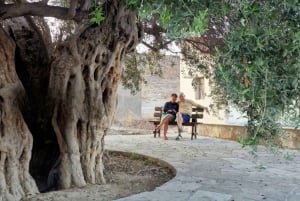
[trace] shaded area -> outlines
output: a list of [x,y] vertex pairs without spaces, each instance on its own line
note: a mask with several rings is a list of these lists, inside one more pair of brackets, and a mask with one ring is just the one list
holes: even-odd
[[104,173],[108,184],[100,185],[89,185],[83,189],[75,188],[61,191],[57,191],[38,195],[27,199],[31,201],[53,200],[58,201],[82,201],[80,200],[90,201],[94,200],[101,201],[107,201],[125,197],[145,191],[151,191],[165,183],[175,176],[175,170],[165,162],[160,160],[134,153],[129,153],[110,151],[106,151],[103,156],[105,169]]
[[[27,125],[33,137],[33,142],[32,157],[30,163],[30,173],[34,178],[40,191],[43,191],[47,186],[48,175],[53,165],[56,161],[59,155],[59,150],[55,134],[51,125],[51,107],[47,98],[50,70],[50,61],[48,55],[48,51],[42,41],[37,31],[33,26],[30,20],[26,18],[15,18],[17,19],[10,20],[8,26],[10,35],[16,44],[15,59],[16,69],[18,76],[24,87],[27,95],[24,109],[22,112]],[[51,41],[45,34],[45,41]]]

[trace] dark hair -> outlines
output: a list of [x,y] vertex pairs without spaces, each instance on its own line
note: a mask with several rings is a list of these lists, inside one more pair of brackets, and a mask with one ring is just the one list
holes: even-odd
[[171,96],[172,97],[178,98],[176,97],[178,97],[176,93],[172,93]]

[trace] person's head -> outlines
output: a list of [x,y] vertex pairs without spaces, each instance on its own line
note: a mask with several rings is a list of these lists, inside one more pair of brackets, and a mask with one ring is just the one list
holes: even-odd
[[179,95],[179,101],[184,101],[185,99],[185,94],[182,92],[180,92]]
[[172,93],[170,98],[171,102],[176,102],[177,100],[177,94],[176,93]]

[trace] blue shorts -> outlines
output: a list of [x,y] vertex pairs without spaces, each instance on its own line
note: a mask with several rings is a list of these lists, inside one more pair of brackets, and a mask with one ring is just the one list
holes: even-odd
[[190,122],[190,115],[186,114],[182,114],[182,118],[184,123],[186,123]]

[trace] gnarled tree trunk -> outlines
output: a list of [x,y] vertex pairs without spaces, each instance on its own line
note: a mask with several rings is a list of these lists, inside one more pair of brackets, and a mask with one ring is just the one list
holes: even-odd
[[116,106],[116,101],[117,97],[116,92],[120,80],[121,68],[121,59],[125,53],[133,50],[139,39],[138,25],[136,23],[136,14],[125,8],[119,0],[106,1],[108,2],[104,5],[105,11],[105,20],[101,26],[89,26],[84,31],[80,30],[73,36],[58,48],[51,69],[49,89],[49,94],[53,102],[53,111],[52,124],[56,134],[60,149],[61,154],[60,177],[60,184],[62,188],[68,188],[72,186],[83,187],[86,183],[97,184],[104,183],[102,158],[103,150],[103,140],[107,130],[110,126],[112,122]]
[[25,196],[37,193],[38,191],[34,181],[29,173],[29,165],[31,157],[32,142],[33,142],[31,134],[24,120],[21,112],[25,99],[25,91],[22,84],[17,75],[15,68],[15,44],[13,41],[1,27],[0,29],[0,193],[2,200],[18,200]]

